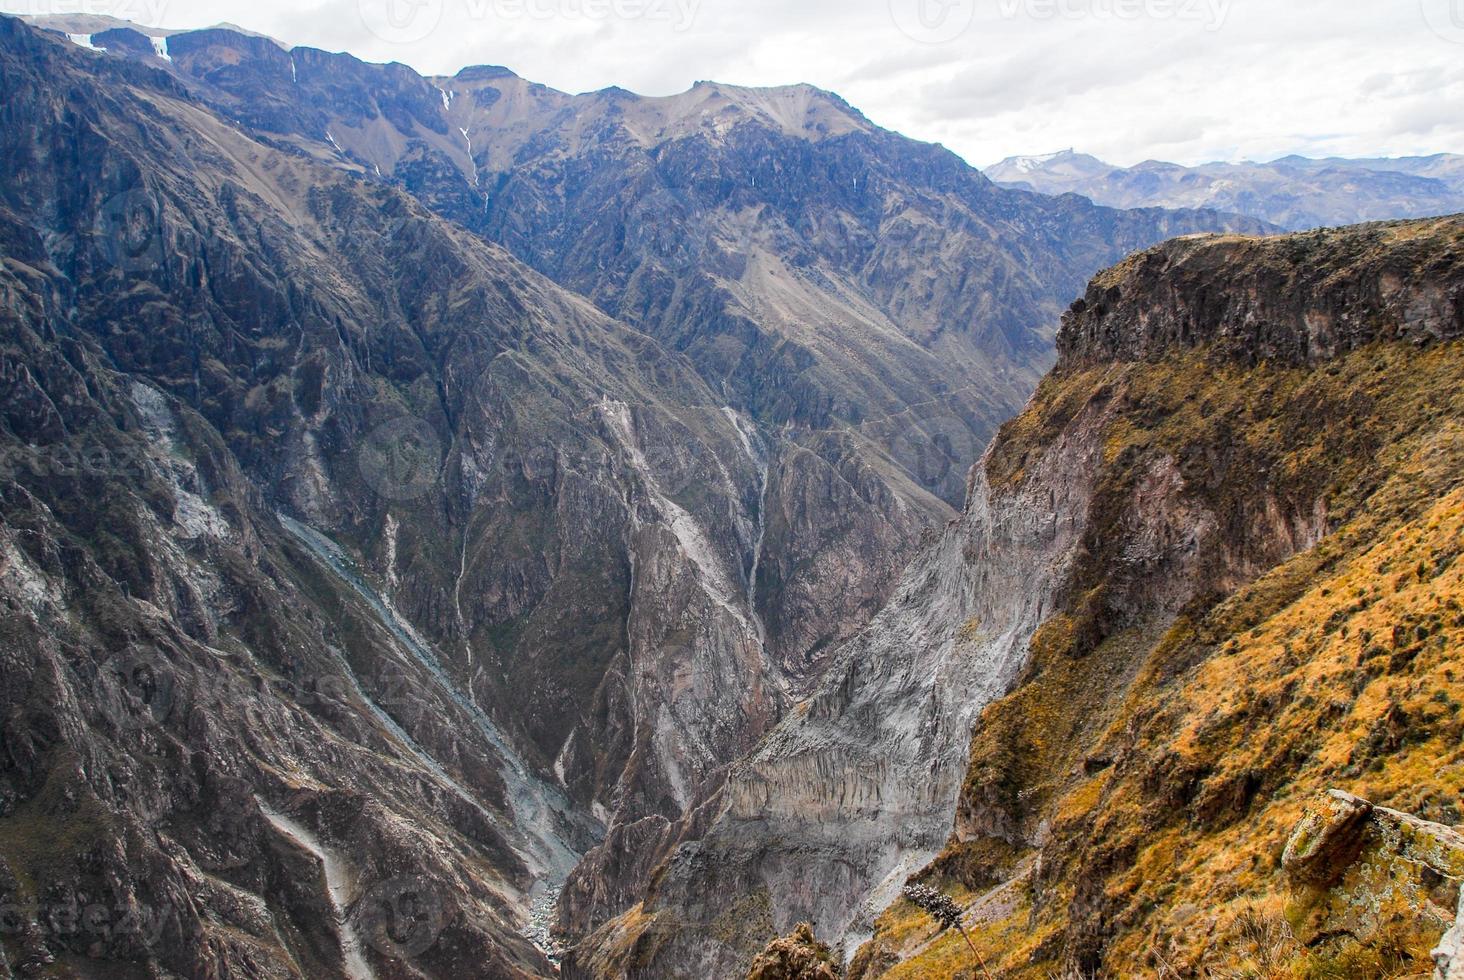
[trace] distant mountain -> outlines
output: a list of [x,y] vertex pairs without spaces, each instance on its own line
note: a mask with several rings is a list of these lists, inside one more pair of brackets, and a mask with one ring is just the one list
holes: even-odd
[[1048,155],[1011,157],[986,169],[987,176],[1001,185],[1052,194],[1076,193],[1102,205],[1127,208],[1160,206],[1216,209],[1249,215],[1294,230],[1378,220],[1438,216],[1464,211],[1464,156],[1452,154],[1393,159],[1310,159],[1293,155],[1270,163],[1212,163],[1192,168],[1152,160],[1127,168],[1114,167],[1092,156],[1069,150]]

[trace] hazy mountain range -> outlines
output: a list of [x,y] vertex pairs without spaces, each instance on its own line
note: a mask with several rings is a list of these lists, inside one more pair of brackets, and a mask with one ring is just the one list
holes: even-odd
[[1205,207],[1245,214],[1294,230],[1386,219],[1436,216],[1464,212],[1464,156],[1444,153],[1425,157],[1360,159],[1286,157],[1269,163],[1211,163],[1191,168],[1152,160],[1127,168],[1116,167],[1088,155],[1069,150],[1046,155],[1012,157],[985,169],[987,176],[1000,184],[1053,194],[1075,193],[1101,204],[1116,207]]

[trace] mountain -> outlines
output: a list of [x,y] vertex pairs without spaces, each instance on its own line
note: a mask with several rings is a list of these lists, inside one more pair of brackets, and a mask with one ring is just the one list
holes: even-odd
[[[0,19],[0,161],[0,378],[0,590],[4,604],[4,761],[0,765],[0,901],[25,924],[4,930],[5,959],[19,970],[141,970],[181,976],[547,976],[557,891],[602,834],[612,806],[673,813],[783,712],[792,683],[769,656],[746,593],[760,532],[766,451],[761,435],[706,386],[687,359],[601,312],[399,190],[260,141],[192,98],[169,73]],[[101,926],[64,929],[66,910],[102,910]]]
[[[924,878],[968,896],[998,895],[973,916],[993,969],[1072,969],[1084,975],[1200,974],[1250,968],[1263,975],[1380,976],[1430,973],[1432,949],[1455,920],[1460,897],[1450,879],[1464,869],[1459,742],[1460,543],[1464,543],[1464,396],[1464,219],[1371,225],[1262,241],[1239,238],[1167,243],[1099,276],[1063,322],[1058,364],[1023,415],[1005,427],[983,464],[988,485],[1020,488],[1042,478],[1042,461],[1061,447],[1089,446],[1084,525],[1064,592],[1032,640],[1014,691],[985,708],[976,729],[951,839]],[[910,908],[886,912],[853,977],[881,976],[899,960],[909,975],[942,975],[937,964],[965,951],[948,941],[917,953]]]
[[[965,968],[895,898],[911,874],[962,895],[993,887],[989,925],[1014,964],[1143,972],[1151,948],[1190,965],[1275,931],[1277,874],[1307,883],[1296,918],[1345,975],[1401,948],[1415,966],[1451,897],[1454,800],[1450,601],[1460,319],[1459,222],[1386,225],[1274,240],[1192,233],[1271,227],[1218,211],[1120,210],[996,186],[947,152],[882,130],[829,92],[700,84],[676,97],[559,93],[488,66],[437,79],[223,29],[146,33],[108,21],[67,22],[59,33],[0,17],[0,656],[0,906],[0,973],[286,977],[549,977],[565,939],[564,976],[733,976],[795,962],[829,973],[832,939],[861,975]],[[1100,267],[1177,233],[1185,236],[1099,276],[1062,328],[1057,369],[975,469],[966,469],[1051,363],[1058,313]],[[1334,578],[1378,560],[1393,591],[1364,606]],[[1379,863],[1400,887],[1366,923],[1347,916]],[[1181,854],[1205,862],[1155,885]]]
[[1397,218],[1417,218],[1464,212],[1464,156],[1452,154],[1392,159],[1309,159],[1293,155],[1270,163],[1211,163],[1192,168],[1150,160],[1129,168],[1114,167],[1090,156],[1069,151],[1042,156],[1009,158],[986,169],[986,175],[999,184],[1051,194],[1075,193],[1110,207],[1205,207],[1246,214],[1292,230]]
[[1362,226],[1272,239],[1218,237],[1170,241],[1098,276],[1063,321],[1057,366],[973,471],[965,513],[907,571],[893,601],[840,656],[826,683],[735,768],[719,815],[664,867],[644,901],[571,952],[566,976],[734,976],[770,938],[808,921],[852,958],[850,976],[969,976],[976,965],[965,943],[896,897],[910,877],[953,895],[996,976],[1199,974],[1251,965],[1268,976],[1306,961],[1315,975],[1377,976],[1419,972],[1454,917],[1463,852],[1459,740],[1460,545],[1464,540],[1464,219]]
[[[217,351],[189,360],[196,313],[159,332],[148,303],[86,323],[97,333],[134,332],[168,354],[116,365],[208,419],[267,508],[352,574],[434,656],[456,692],[495,724],[524,769],[604,841],[580,858],[558,910],[561,933],[576,938],[637,902],[657,864],[713,810],[728,767],[824,676],[832,653],[879,610],[920,545],[957,514],[967,470],[1001,422],[1019,409],[1048,363],[1059,310],[1095,269],[1175,233],[1267,230],[1257,221],[1208,211],[1122,211],[996,187],[949,152],[881,130],[835,96],[806,86],[760,91],[707,83],[659,100],[614,90],[571,97],[487,66],[442,79],[223,29],[151,33],[99,23],[107,29],[14,42],[18,84],[52,107],[73,90],[22,68],[42,55],[67,81],[94,75],[129,95],[128,110],[94,124],[86,139],[126,145],[129,163],[112,172],[66,155],[67,129],[47,156],[16,159],[11,206],[39,241],[68,244],[91,217],[132,234],[177,220],[190,224],[187,273],[153,287],[171,304],[184,287],[214,296],[207,244],[217,209],[291,231],[281,238],[242,233],[226,268],[250,273],[232,303],[285,303],[266,315],[229,309]],[[383,340],[345,334],[331,353],[297,349],[299,304],[337,311],[346,300],[300,300],[292,276],[353,295],[341,325],[391,320]],[[91,198],[29,185],[54,155],[74,185],[111,181]],[[415,474],[406,494],[351,475],[355,447],[372,468]],[[16,121],[15,142],[62,126],[52,110]],[[145,136],[160,99],[179,144],[165,146]],[[249,323],[269,356],[233,346],[237,322]],[[106,297],[137,287],[104,276],[89,287]],[[68,280],[76,260],[50,260]]]

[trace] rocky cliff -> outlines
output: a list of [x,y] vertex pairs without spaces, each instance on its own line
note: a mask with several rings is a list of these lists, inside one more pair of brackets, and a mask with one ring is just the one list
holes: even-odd
[[[1203,975],[1217,970],[1304,977],[1424,974],[1455,914],[1461,804],[1458,648],[1464,587],[1457,560],[1463,546],[1464,221],[1372,225],[1263,241],[1226,237],[1169,242],[1099,276],[1063,323],[1059,363],[1022,416],[1004,428],[981,468],[989,487],[1032,487],[1052,449],[1081,431],[1102,447],[1078,479],[1088,502],[1063,591],[1022,653],[1016,687],[979,712],[950,841],[918,877],[958,897],[973,937],[997,975]],[[895,902],[851,965],[853,977],[968,976],[972,958],[958,936],[938,936],[912,907]],[[1357,819],[1317,807],[1332,789]]]
[[[734,772],[716,819],[662,868],[642,905],[584,942],[566,963],[568,976],[695,976],[733,974],[771,938],[806,920],[852,956],[864,930],[912,873],[957,894],[991,962],[1014,977],[1063,969],[1110,975],[1234,966],[1262,945],[1269,962],[1307,955],[1284,918],[1288,889],[1279,854],[1312,793],[1335,783],[1431,819],[1458,822],[1458,787],[1419,776],[1457,769],[1456,671],[1449,659],[1458,626],[1460,339],[1464,332],[1464,221],[1369,226],[1272,240],[1217,236],[1171,241],[1099,276],[1063,322],[1059,365],[974,471],[964,517],[910,567],[890,606],[845,650],[823,689],[784,720]],[[897,901],[852,962],[854,976],[966,976],[973,965],[963,942]],[[1371,935],[1315,954],[1371,970],[1399,936]],[[1397,962],[1426,962],[1429,946],[1409,932]]]
[[[364,586],[413,629],[464,696],[502,727],[507,746],[608,832],[582,863],[561,906],[563,930],[576,936],[635,903],[660,858],[711,815],[724,772],[827,670],[831,654],[885,603],[918,545],[957,513],[966,471],[1000,421],[1017,410],[1046,366],[1060,306],[1097,267],[1173,233],[1262,226],[1216,212],[1122,212],[996,188],[948,152],[884,132],[832,94],[804,87],[762,91],[707,84],[664,100],[614,90],[571,97],[490,67],[439,79],[226,29],[144,33],[122,23],[68,20],[21,55],[67,66],[63,83],[17,72],[14,84],[52,114],[13,114],[15,143],[44,138],[67,175],[93,167],[66,154],[75,130],[57,127],[57,104],[89,87],[141,91],[127,111],[91,123],[83,156],[121,144],[130,154],[94,196],[31,185],[50,158],[17,156],[10,191],[21,222],[53,244],[102,223],[118,241],[106,255],[156,288],[121,311],[98,300],[132,355],[118,364],[204,412],[265,500],[358,566]],[[182,287],[231,303],[219,341],[191,363],[189,335],[150,327]],[[236,211],[270,231],[240,233],[222,292],[209,236]],[[339,350],[297,349],[299,308],[315,308],[340,336]],[[194,226],[172,279],[147,275],[179,218]],[[191,332],[213,315],[187,299],[176,319]],[[189,131],[177,139],[144,138],[154,117]],[[302,299],[297,279],[350,301]],[[236,323],[250,324],[252,348],[239,348]],[[135,288],[99,277],[92,293]],[[524,264],[590,300],[557,291]]]

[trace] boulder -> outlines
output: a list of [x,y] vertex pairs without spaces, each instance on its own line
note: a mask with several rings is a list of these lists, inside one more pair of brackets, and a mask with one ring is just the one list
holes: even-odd
[[[1441,964],[1439,976],[1447,979],[1460,931],[1456,921],[1460,884],[1464,877],[1464,837],[1455,830],[1333,790],[1297,825],[1281,859],[1292,887],[1286,915],[1297,939],[1314,952],[1326,955],[1341,945],[1414,950],[1421,956],[1438,942],[1433,959]],[[1454,975],[1464,976],[1456,966]]]
[[791,935],[773,940],[753,962],[747,976],[747,980],[836,980],[840,975],[837,962],[829,948],[816,940],[811,926],[807,923],[799,924]]

